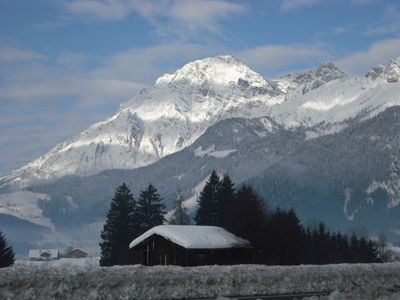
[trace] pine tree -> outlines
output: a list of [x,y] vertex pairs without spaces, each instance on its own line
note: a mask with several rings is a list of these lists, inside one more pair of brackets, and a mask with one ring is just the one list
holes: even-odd
[[165,205],[162,203],[162,199],[158,193],[154,185],[150,183],[148,187],[143,191],[141,191],[138,200],[138,208],[137,210],[140,221],[142,232],[144,232],[150,229],[155,226],[160,225],[165,221],[164,217],[166,213],[165,209]]
[[175,208],[174,213],[169,223],[173,225],[186,225],[190,224],[190,218],[186,211],[186,207],[183,206],[183,197],[181,192],[179,188],[175,200]]
[[220,183],[217,193],[217,208],[216,206],[217,214],[217,220],[216,225],[219,226],[224,227],[226,226],[226,222],[228,207],[233,203],[235,195],[234,183],[233,183],[228,174],[225,174],[221,182]]
[[7,243],[6,239],[3,234],[1,230],[0,231],[0,268],[2,268],[10,266],[14,263],[14,253],[12,247],[7,245]]
[[265,234],[264,229],[265,229],[267,212],[262,200],[253,190],[250,186],[243,185],[236,193],[234,200],[229,206],[226,219],[226,229],[231,232],[245,239],[249,240],[253,247],[257,251],[262,249],[265,242],[264,238]]
[[107,214],[106,222],[101,233],[101,237],[104,241],[100,243],[101,253],[100,265],[105,266],[129,264],[130,260],[129,249],[129,244],[138,234],[139,226],[138,219],[136,215],[136,203],[128,187],[123,183],[117,190],[112,200],[110,209]]
[[293,265],[302,263],[304,259],[306,251],[306,239],[303,227],[301,226],[300,221],[295,213],[292,209],[288,211],[277,208],[276,212],[272,213],[267,223],[266,232],[270,245],[267,244],[266,252],[275,259],[271,262],[286,265]]
[[389,262],[393,260],[393,254],[391,250],[387,247],[387,241],[385,236],[381,233],[379,236],[377,241],[376,242],[376,247],[375,245],[377,257],[380,263],[381,262]]
[[218,199],[217,198],[217,194],[219,189],[220,181],[218,176],[215,170],[213,170],[207,182],[200,195],[198,202],[199,207],[196,215],[195,220],[197,225],[217,225],[218,221],[217,203]]

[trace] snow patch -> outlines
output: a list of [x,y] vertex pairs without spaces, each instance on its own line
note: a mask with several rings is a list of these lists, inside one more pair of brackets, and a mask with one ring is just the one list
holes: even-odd
[[358,95],[345,99],[337,97],[338,98],[329,99],[329,101],[307,102],[299,107],[308,108],[319,111],[327,111],[331,109],[336,106],[342,106],[352,102],[357,99],[360,96]]
[[195,156],[202,157],[206,156],[204,155],[212,156],[218,158],[222,158],[226,157],[232,153],[236,152],[237,150],[238,149],[233,149],[216,151],[215,149],[215,144],[204,150],[203,151],[201,146],[195,149],[194,152]]
[[50,197],[45,194],[34,193],[29,191],[19,191],[11,193],[0,194],[0,213],[11,215],[28,221],[38,225],[46,226],[54,230],[54,226],[49,219],[44,217],[42,211],[38,206],[38,200],[41,199],[49,201]]
[[358,209],[357,208],[350,214],[348,211],[348,204],[350,203],[351,197],[351,189],[347,188],[345,191],[345,198],[344,202],[343,211],[346,217],[349,221],[353,221],[354,220],[354,216],[358,213]]
[[[373,180],[371,184],[368,187],[366,191],[369,196],[378,189],[381,188],[387,193],[388,197],[388,201],[387,206],[389,209],[398,206],[400,203],[400,162],[394,157],[390,167],[391,172],[388,180],[383,181],[379,181]],[[374,201],[372,197],[368,197],[367,200],[369,203],[373,203]]]

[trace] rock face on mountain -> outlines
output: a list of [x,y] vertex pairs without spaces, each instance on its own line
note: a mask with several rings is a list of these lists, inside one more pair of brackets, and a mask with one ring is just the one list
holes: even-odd
[[390,64],[386,67],[382,65],[378,65],[372,68],[366,75],[366,77],[371,79],[374,80],[379,77],[385,79],[386,79],[387,82],[392,83],[398,82],[400,79],[400,57],[391,60]]
[[[71,237],[97,234],[116,187],[125,180],[135,192],[153,181],[164,198],[169,209],[178,184],[188,200],[187,205],[194,208],[199,188],[213,168],[222,173],[228,172],[237,184],[244,182],[253,183],[257,190],[272,203],[286,207],[294,206],[305,220],[317,215],[323,216],[331,227],[366,224],[366,214],[378,209],[379,213],[374,214],[378,228],[392,233],[400,229],[393,220],[386,229],[381,220],[395,217],[399,208],[397,197],[400,193],[398,177],[399,154],[398,139],[400,113],[395,106],[400,106],[400,58],[393,59],[388,66],[376,66],[364,77],[348,77],[332,63],[323,63],[314,70],[293,73],[274,80],[268,80],[256,73],[232,56],[220,56],[191,62],[173,74],[166,74],[158,79],[153,87],[142,91],[127,102],[121,104],[117,113],[103,122],[95,124],[80,134],[61,144],[31,163],[0,179],[0,213],[7,214],[61,231],[70,230],[72,223],[79,227],[75,233],[67,232]],[[307,209],[314,211],[314,215],[307,214]],[[393,126],[392,130],[379,130]],[[384,207],[390,210],[386,215]]]
[[320,64],[316,69],[312,70],[305,71],[292,73],[284,76],[274,81],[274,82],[281,91],[291,97],[297,94],[305,94],[311,90],[317,89],[326,83],[333,80],[345,78],[347,77],[345,73],[338,69],[333,63],[329,62],[325,62]]
[[398,82],[400,79],[400,57],[397,58],[392,60],[389,65],[386,69],[385,72],[386,78],[388,82]]

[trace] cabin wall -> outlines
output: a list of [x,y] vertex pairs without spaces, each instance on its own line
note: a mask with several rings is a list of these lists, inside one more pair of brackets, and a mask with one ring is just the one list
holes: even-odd
[[87,257],[87,253],[82,251],[78,249],[77,250],[73,250],[73,251],[69,253],[68,257],[71,258],[83,258]]
[[190,266],[213,265],[227,265],[251,263],[251,259],[252,253],[251,249],[245,248],[213,249],[186,249],[160,236],[156,235],[149,238],[142,243],[131,250],[132,263],[152,266],[155,265],[169,265]]

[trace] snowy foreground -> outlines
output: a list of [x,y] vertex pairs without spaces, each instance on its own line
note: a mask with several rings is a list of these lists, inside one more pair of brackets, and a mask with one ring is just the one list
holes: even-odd
[[327,292],[328,296],[312,297],[308,299],[400,299],[400,264],[395,263],[390,264],[365,264],[351,265],[347,264],[320,266],[297,266],[275,267],[255,265],[191,267],[186,268],[169,266],[165,267],[126,266],[106,267],[65,265],[61,267],[26,265],[20,264],[13,267],[0,269],[0,299],[177,299],[231,297],[242,295],[253,295],[276,294],[303,292]]
[[84,258],[62,258],[54,260],[42,261],[20,260],[15,261],[15,265],[20,266],[25,266],[48,267],[55,267],[78,266],[84,267],[95,266],[99,266],[99,257],[88,257]]

